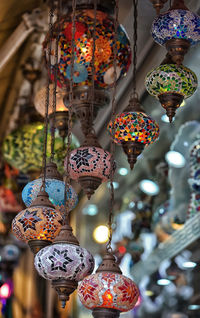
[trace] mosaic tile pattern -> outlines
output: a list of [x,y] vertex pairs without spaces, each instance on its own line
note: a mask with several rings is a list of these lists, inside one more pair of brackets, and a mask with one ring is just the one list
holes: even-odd
[[200,143],[198,139],[192,146],[190,152],[190,176],[188,180],[191,190],[191,196],[189,205],[187,213],[188,218],[190,218],[194,216],[198,213],[200,212],[200,164],[199,166],[200,158]]
[[167,40],[178,38],[179,39],[184,39],[189,41],[191,45],[194,45],[200,41],[200,17],[196,14],[188,10],[178,9],[180,10],[171,10],[156,17],[152,25],[152,34],[153,38],[158,44],[163,45],[165,44]]
[[144,113],[140,112],[123,112],[125,113],[118,114],[115,118],[114,122],[114,126],[112,129],[112,122],[109,123],[108,128],[110,135],[114,134],[113,138],[115,142],[120,144],[126,142],[131,141],[135,141],[146,144],[150,144],[154,142],[158,138],[159,134],[159,127],[157,123]]
[[166,65],[161,65],[149,72],[146,77],[145,82],[146,88],[150,95],[157,97],[162,94],[167,93],[177,93],[184,96],[184,98],[187,98],[194,94],[197,88],[198,82],[197,78],[194,72],[188,68],[182,65],[179,66],[174,64],[164,64]]
[[[34,123],[25,125],[14,131],[5,138],[3,143],[2,150],[3,155],[5,160],[13,167],[18,169],[25,174],[29,172],[35,171],[39,171],[42,166],[42,160],[44,137],[44,125],[41,123]],[[66,153],[67,141],[65,141],[66,145],[64,148],[63,145],[63,141],[61,137],[56,133],[55,144],[55,162],[57,165],[58,169],[62,174],[63,170],[63,164]],[[47,149],[47,156],[49,159],[51,152],[51,135],[49,130],[48,136]],[[78,140],[73,136],[72,140],[71,149],[73,149],[79,146]]]
[[[63,181],[54,179],[46,179],[45,185],[45,190],[48,194],[50,200],[57,210],[63,215],[65,212],[65,201],[64,203],[65,197],[64,193],[65,189],[65,184]],[[26,206],[29,207],[39,192],[42,184],[42,179],[40,178],[35,180],[28,183],[24,188],[22,192],[22,198]],[[68,191],[66,196],[68,203],[68,208],[70,212],[73,208],[74,209],[78,202],[78,197],[75,191],[71,185],[69,185]]]
[[17,202],[15,195],[12,190],[8,189],[4,186],[0,186],[0,213],[18,213],[22,209],[21,205]]
[[63,222],[63,220],[59,212],[52,208],[46,207],[29,207],[18,214],[14,219],[12,223],[12,230],[14,234],[18,239],[27,243],[28,241],[33,240],[48,240],[52,241],[59,233]]
[[134,282],[130,279],[122,275],[108,272],[104,272],[91,275],[85,278],[80,284],[78,288],[78,293],[80,300],[85,307],[89,309],[100,308],[109,308],[118,310],[124,312],[131,310],[135,305],[138,299],[139,295],[139,291],[137,287]]
[[90,252],[85,249],[78,246],[71,244],[62,243],[58,244],[54,244],[46,247],[42,249],[36,254],[34,263],[39,275],[46,279],[50,280],[61,279],[68,279],[78,281],[82,280],[86,276],[91,274],[94,268],[94,261],[93,257]]
[[[111,156],[109,152],[104,150],[104,149],[97,147],[81,147],[74,150],[70,153],[70,160],[69,169],[70,177],[75,180],[78,180],[79,177],[86,176],[91,176],[98,177],[102,179],[102,182],[106,182],[110,177],[110,170]],[[65,160],[65,169],[67,169],[67,157]]]
[[[76,17],[75,48],[75,58],[73,79],[76,86],[83,85],[92,85],[92,63],[93,41],[94,10],[76,10]],[[95,57],[95,86],[103,88],[112,86],[114,79],[114,70],[113,66],[114,60],[114,20],[106,13],[101,11],[97,11],[96,37],[95,46],[96,44]],[[59,60],[58,83],[60,87],[69,85],[69,81],[71,77],[71,53],[72,28],[71,17],[69,15],[61,17],[59,24],[55,23],[55,31],[58,27],[60,31],[59,42]],[[131,50],[128,38],[124,29],[119,24],[118,28],[117,41],[117,73],[118,79],[127,74],[131,61]],[[55,71],[55,51],[54,46],[52,46],[51,55],[51,68],[48,72],[53,80]],[[48,48],[50,36],[47,35],[44,45],[44,55],[48,62]],[[56,33],[54,33],[54,40],[56,36]]]

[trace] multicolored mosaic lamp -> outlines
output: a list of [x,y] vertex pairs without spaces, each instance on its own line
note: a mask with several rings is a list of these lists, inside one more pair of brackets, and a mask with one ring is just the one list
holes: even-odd
[[152,35],[155,41],[156,42],[161,45],[165,45],[169,53],[172,57],[173,62],[179,64],[183,63],[184,56],[187,52],[190,46],[192,46],[200,42],[200,17],[196,14],[190,11],[184,4],[184,0],[174,0],[173,4],[170,10],[156,17],[152,25]]
[[134,282],[130,279],[122,275],[122,273],[112,254],[108,253],[104,255],[103,261],[97,270],[96,273],[85,278],[80,284],[78,288],[78,295],[83,305],[87,308],[93,310],[92,313],[94,318],[116,318],[120,316],[120,312],[126,312],[130,310],[134,307],[137,302],[139,296],[139,292],[138,288]]
[[182,65],[170,64],[164,64],[157,67],[148,73],[146,77],[145,82],[146,88],[150,95],[154,96],[159,99],[163,108],[165,109],[170,121],[171,122],[176,113],[176,109],[179,108],[183,100],[193,95],[197,88],[198,82],[197,77],[193,71],[186,67]]
[[94,260],[92,255],[85,248],[81,248],[75,236],[73,235],[72,230],[67,221],[65,225],[62,228],[59,235],[58,235],[53,244],[42,249],[36,254],[34,263],[37,270],[39,274],[44,278],[52,281],[52,285],[58,293],[60,301],[62,302],[62,307],[64,308],[66,303],[69,299],[70,294],[74,292],[78,285],[78,282],[88,275],[91,274],[94,268]]
[[[57,86],[56,103],[55,122],[55,126],[58,130],[61,137],[66,137],[68,128],[68,121],[69,115],[68,110],[65,106],[63,100],[65,93],[58,87]],[[36,94],[34,100],[34,104],[36,109],[38,113],[45,117],[46,94],[46,87],[42,87]],[[53,124],[54,117],[53,110],[53,103],[54,85],[50,83],[49,90],[49,116],[50,126],[54,125]]]
[[153,143],[159,136],[159,127],[157,123],[149,116],[145,112],[142,108],[137,98],[131,98],[128,106],[123,113],[118,114],[115,118],[113,124],[111,120],[108,126],[108,129],[115,143],[122,145],[123,149],[127,156],[129,164],[132,170],[136,162],[137,158],[141,153],[146,145]]
[[[41,169],[42,163],[43,146],[44,138],[44,125],[38,122],[34,123],[25,125],[14,131],[6,137],[3,143],[2,150],[3,155],[5,160],[13,167],[18,169],[24,173],[28,173],[38,171]],[[63,170],[63,163],[66,152],[63,146],[63,139],[56,134],[55,143],[55,161],[58,167],[58,169],[61,173]],[[51,152],[51,135],[49,131],[48,135],[47,148],[47,156],[49,159]],[[79,142],[73,134],[72,138],[71,149],[73,149],[79,146]]]
[[[94,4],[91,2],[78,0],[76,5],[74,47],[75,45],[75,55],[73,71],[73,93],[74,97],[73,106],[74,110],[81,121],[85,133],[87,132],[86,121],[89,115],[89,110],[92,98],[94,105],[94,112],[93,117],[94,119],[99,109],[109,104],[109,96],[105,89],[112,87],[114,80],[114,42],[115,22],[109,12],[112,11],[115,1],[111,0],[97,2],[97,11],[95,16]],[[58,67],[57,79],[60,87],[68,88],[71,78],[72,44],[72,27],[73,25],[71,17],[71,3],[69,0],[69,10],[68,14],[63,16],[55,23],[52,42],[51,59],[51,66],[47,64],[49,74],[54,80],[56,67],[55,62],[55,51],[57,30],[59,30]],[[118,24],[117,39],[117,67],[116,71],[118,80],[127,74],[131,61],[131,52],[129,40],[123,27]],[[48,61],[50,34],[47,34],[44,44],[44,55]],[[95,36],[94,69],[93,66],[93,39],[94,25],[96,19]],[[64,101],[67,108],[69,105],[69,94],[67,93]],[[94,98],[92,97],[93,93],[93,75],[94,77]]]
[[[45,187],[45,191],[49,194],[49,199],[57,210],[63,215],[65,211],[65,184],[62,177],[58,171],[57,172],[57,167],[55,163],[51,162],[47,163],[46,172]],[[26,206],[29,207],[37,196],[41,188],[42,182],[42,178],[40,178],[32,181],[27,184],[24,188],[22,192],[22,198]],[[68,189],[66,194],[66,198],[68,202],[68,208],[70,212],[76,205],[78,201],[78,197],[75,191],[71,185],[68,185]]]
[[37,253],[41,248],[52,243],[53,239],[57,236],[61,228],[63,221],[62,217],[59,212],[57,212],[52,204],[49,200],[48,195],[45,191],[41,191],[30,207],[23,210],[15,217],[12,223],[12,230],[16,237],[20,240],[28,243],[33,253]]
[[[111,166],[111,156],[109,152],[104,150],[99,144],[96,136],[92,133],[88,134],[86,137],[86,139],[82,146],[74,150],[70,153],[69,164],[69,173],[71,178],[78,181],[89,199],[94,192],[99,186],[103,182],[109,181]],[[64,164],[67,171],[67,157]],[[115,169],[115,167],[112,168]]]

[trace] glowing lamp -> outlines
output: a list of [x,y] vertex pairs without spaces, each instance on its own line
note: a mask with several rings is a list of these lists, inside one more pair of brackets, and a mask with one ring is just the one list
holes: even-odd
[[11,296],[12,292],[11,286],[7,283],[5,283],[1,286],[0,291],[0,298],[5,299],[7,299]]
[[190,46],[194,46],[195,44],[199,43],[200,39],[200,17],[196,14],[192,12],[184,5],[184,1],[179,0],[175,0],[170,10],[162,14],[155,18],[152,25],[152,34],[154,41],[161,45],[165,45],[169,53],[172,57],[173,62],[179,64],[183,62],[184,55],[186,54]]
[[43,191],[38,194],[37,198],[33,201],[32,205],[24,210],[17,214],[12,223],[12,230],[16,237],[20,240],[28,243],[31,249],[34,253],[38,252],[41,248],[47,245],[51,244],[52,240],[57,236],[62,226],[63,220],[59,212],[55,210],[52,204],[49,200],[46,192]]
[[83,305],[87,308],[93,310],[92,314],[94,318],[101,318],[105,317],[116,318],[120,316],[120,312],[126,312],[134,308],[137,302],[139,295],[139,291],[135,283],[130,279],[122,275],[122,273],[118,265],[116,264],[114,256],[108,253],[104,257],[102,263],[97,270],[96,273],[85,278],[80,284],[78,288],[78,295]]
[[[59,87],[57,87],[56,100],[56,110],[54,115],[53,112],[53,103],[54,85],[50,83],[49,92],[49,114],[50,126],[54,125],[53,124],[54,118],[55,115],[55,126],[58,130],[60,134],[60,136],[62,136],[66,137],[68,128],[68,121],[69,117],[68,110],[65,106],[63,100],[65,94],[64,93]],[[34,104],[37,111],[39,113],[44,117],[45,117],[46,94],[46,87],[42,87],[36,94],[34,100]]]
[[197,88],[198,82],[197,78],[194,72],[188,68],[182,65],[169,64],[165,64],[157,67],[147,74],[145,82],[146,88],[150,95],[154,96],[158,98],[163,108],[165,109],[170,121],[171,122],[176,112],[176,109],[179,108],[183,101],[185,99],[193,95]]
[[145,113],[140,104],[137,98],[133,98],[124,112],[119,114],[115,117],[114,122],[111,121],[108,126],[108,129],[115,143],[122,145],[123,149],[127,156],[131,168],[132,170],[136,162],[137,158],[141,153],[146,145],[153,143],[159,136],[159,127],[157,123],[149,116]]

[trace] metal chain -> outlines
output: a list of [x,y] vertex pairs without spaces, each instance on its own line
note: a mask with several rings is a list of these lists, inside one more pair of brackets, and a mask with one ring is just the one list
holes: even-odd
[[[54,78],[53,93],[52,108],[53,112],[52,117],[51,136],[51,158],[50,156],[51,163],[54,159],[55,153],[55,134],[56,126],[55,128],[56,116],[56,110],[57,94],[57,90],[58,70],[58,50],[59,42],[60,26],[60,22],[61,4],[61,0],[58,0],[57,7],[57,20],[58,22],[57,29],[52,28],[52,34],[50,34],[50,37],[52,40],[55,32],[56,38],[55,57],[55,63],[54,67],[55,69]],[[52,0],[52,5],[53,7],[54,3]]]
[[[47,148],[48,128],[48,119],[49,103],[50,83],[50,78],[48,75],[46,90],[45,112],[44,125],[44,139],[43,158],[43,167],[42,165],[43,175],[41,189],[45,190],[46,172],[47,152]],[[53,5],[50,9],[49,14],[49,30],[50,34],[52,33],[53,29],[53,21],[54,13],[54,9]],[[52,44],[51,37],[49,41],[48,54],[48,67],[50,70],[51,64],[51,54]]]
[[[117,34],[118,28],[119,22],[118,24],[119,8],[119,0],[116,0],[115,9],[114,33],[114,43],[113,47],[114,55],[114,64],[113,62],[114,70],[114,82],[113,86],[112,107],[111,119],[112,125],[112,136],[114,136],[114,120],[116,104],[116,100],[117,80],[117,55],[118,51],[117,44]],[[112,252],[112,246],[111,248],[112,238],[112,230],[113,218],[114,198],[114,187],[113,183],[114,173],[114,167],[115,163],[114,160],[115,144],[113,138],[111,140],[110,149],[111,157],[110,178],[110,201],[109,218],[108,222],[109,232],[109,237],[108,242],[106,247],[107,251],[108,252]]]
[[133,0],[133,35],[133,86],[132,97],[133,97],[137,96],[136,89],[136,81],[137,63],[137,36],[138,38],[137,32],[138,24],[137,26],[138,20],[138,0]]
[[94,19],[93,36],[92,34],[93,42],[92,59],[92,88],[91,93],[90,110],[90,129],[92,129],[93,123],[94,108],[95,90],[95,60],[96,42],[96,33],[97,15],[97,0],[94,0]]
[[73,79],[74,71],[75,51],[75,42],[76,22],[76,0],[72,0],[72,30],[71,51],[71,60],[70,65],[71,63],[71,67],[69,94],[69,105],[68,109],[69,113],[68,125],[67,144],[67,169],[65,179],[65,199],[64,197],[66,211],[65,216],[66,221],[68,219],[69,209],[69,200],[67,200],[67,193],[69,196],[70,186],[70,175],[69,171],[70,151],[72,132],[72,120],[73,100],[74,99],[73,92]]

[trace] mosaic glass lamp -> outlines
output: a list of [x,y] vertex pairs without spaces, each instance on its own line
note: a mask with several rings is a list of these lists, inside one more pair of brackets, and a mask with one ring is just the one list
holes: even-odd
[[173,63],[182,64],[184,56],[187,52],[190,46],[192,46],[200,42],[200,17],[196,14],[190,11],[184,4],[184,0],[175,0],[170,10],[156,17],[153,23],[152,28],[152,35],[155,41],[156,42],[161,45],[165,45],[169,53],[172,57]]
[[[99,109],[109,104],[110,98],[106,90],[114,84],[114,44],[115,22],[110,13],[110,8],[114,8],[114,1],[109,0],[105,1],[99,1],[97,5],[96,22],[95,59],[93,72],[93,35],[95,15],[92,3],[87,1],[77,1],[76,9],[75,38],[75,55],[73,79],[73,93],[74,97],[73,108],[77,116],[81,121],[83,131],[85,135],[88,133],[88,124],[87,119],[90,115],[89,110],[91,103],[91,98],[93,95],[92,85],[94,76],[94,108],[93,120],[97,114]],[[59,37],[58,72],[58,85],[61,87],[69,87],[71,76],[71,65],[72,51],[71,47],[72,35],[71,9],[69,0],[69,14],[62,16],[54,26],[55,33],[53,34],[51,56],[51,67],[47,62],[48,72],[53,80],[55,76],[55,56],[56,34],[58,29],[60,30]],[[118,24],[117,37],[117,55],[116,60],[117,64],[116,71],[118,80],[124,77],[129,69],[131,62],[131,52],[130,43],[126,33],[123,27]],[[48,62],[50,35],[47,34],[44,44],[44,55]],[[66,107],[69,107],[69,93],[66,92],[64,100]]]
[[[82,6],[77,3],[76,11],[75,36],[75,58],[73,80],[75,86],[92,85],[92,61],[93,41],[94,15],[94,8],[86,2],[83,9],[81,9]],[[107,88],[113,85],[114,81],[114,19],[108,14],[106,9],[103,11],[98,8],[96,18],[96,33],[95,68],[95,86],[101,88]],[[72,51],[71,47],[72,35],[72,25],[70,12],[66,15],[61,17],[58,22],[54,25],[54,33],[52,41],[51,60],[51,67],[48,71],[54,79],[55,69],[55,51],[57,30],[60,30],[59,36],[58,59],[58,84],[62,87],[69,86],[71,71],[71,57]],[[118,28],[117,41],[117,73],[118,79],[127,73],[131,62],[131,52],[129,40],[123,28],[119,24]],[[50,40],[50,35],[47,34],[44,44],[44,54],[48,62],[48,48]]]
[[51,244],[52,240],[57,236],[61,228],[63,221],[62,217],[59,212],[57,212],[51,202],[49,201],[47,192],[41,191],[30,207],[23,210],[15,217],[12,223],[12,230],[15,236],[20,240],[28,243],[33,253],[37,253],[41,248],[47,245]]
[[[25,125],[14,131],[5,138],[3,143],[2,152],[5,160],[13,167],[17,168],[22,172],[26,174],[27,173],[38,171],[41,169],[42,163],[43,146],[44,138],[44,125],[39,122]],[[63,146],[63,139],[56,134],[55,141],[55,161],[58,167],[58,169],[61,173],[63,170],[63,163],[66,152]],[[51,137],[49,131],[48,135],[47,148],[47,156],[49,159],[51,152]],[[71,150],[79,146],[79,143],[75,136],[72,136]]]
[[164,64],[157,67],[148,73],[146,77],[145,82],[146,88],[150,95],[154,96],[159,99],[163,108],[165,109],[170,121],[171,122],[176,112],[176,109],[179,108],[183,100],[193,95],[197,88],[198,82],[197,77],[193,71],[186,67],[182,65],[170,64]]
[[[57,167],[55,163],[51,162],[52,163],[47,163],[46,173],[45,186],[45,191],[49,194],[49,199],[57,210],[63,215],[65,211],[65,184],[62,177],[58,171],[57,172]],[[37,196],[40,190],[42,183],[42,178],[40,178],[32,181],[27,184],[24,188],[22,192],[22,198],[26,206],[29,207]],[[70,212],[76,205],[78,201],[78,197],[75,191],[71,185],[68,185],[68,189],[66,194],[66,198],[68,203],[68,208]]]
[[78,288],[78,295],[83,305],[87,308],[93,310],[92,313],[94,318],[116,318],[120,316],[120,312],[126,312],[134,308],[137,302],[139,296],[139,292],[138,288],[134,282],[130,279],[122,275],[122,273],[119,267],[115,261],[115,257],[108,252],[104,257],[102,263],[97,270],[96,273],[85,278],[80,284]]
[[[74,150],[70,153],[69,164],[69,173],[71,178],[78,181],[89,199],[94,192],[99,186],[103,182],[109,181],[110,176],[111,154],[103,149],[99,144],[95,135],[91,133],[86,138],[86,140],[82,146]],[[65,168],[67,171],[67,157],[65,160]]]
[[37,270],[40,276],[44,278],[52,281],[52,285],[56,290],[59,296],[63,308],[65,307],[65,303],[69,300],[69,295],[78,287],[78,282],[88,275],[90,275],[94,268],[94,260],[92,255],[85,248],[81,248],[76,238],[72,233],[72,229],[67,222],[62,228],[59,235],[58,235],[53,244],[42,249],[36,254],[34,263]]
[[153,143],[159,136],[159,127],[157,123],[153,119],[145,113],[136,97],[132,97],[130,101],[128,106],[123,113],[118,114],[114,119],[114,122],[111,121],[108,126],[108,130],[113,138],[115,143],[122,145],[123,149],[127,156],[129,163],[132,170],[136,162],[137,158],[141,153],[146,145]]
[[[56,103],[55,122],[55,126],[58,130],[61,137],[66,137],[68,128],[68,119],[69,117],[68,110],[65,106],[63,100],[65,93],[58,87],[57,86]],[[45,117],[46,94],[46,87],[42,87],[36,94],[34,100],[34,104],[36,109],[38,113]],[[50,126],[53,126],[54,115],[53,112],[53,103],[54,85],[50,83],[49,90],[49,116]]]

